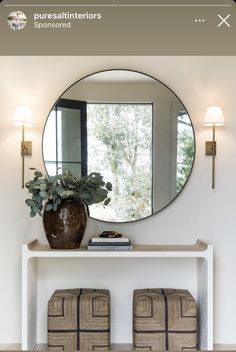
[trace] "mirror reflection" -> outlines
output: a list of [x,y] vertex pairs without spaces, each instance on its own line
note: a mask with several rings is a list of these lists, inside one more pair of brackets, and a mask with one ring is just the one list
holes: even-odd
[[90,216],[96,219],[113,222],[123,222],[139,220],[152,215],[168,205],[178,194],[184,186],[191,172],[195,150],[195,144],[193,126],[185,108],[176,95],[162,83],[146,75],[134,71],[118,70],[110,70],[91,75],[77,82],[68,89],[58,100],[51,111],[46,122],[43,137],[43,156],[46,169],[50,176],[68,170],[82,176],[92,172],[99,172],[104,176],[104,180],[112,182],[111,203],[105,209],[100,203],[90,206]]

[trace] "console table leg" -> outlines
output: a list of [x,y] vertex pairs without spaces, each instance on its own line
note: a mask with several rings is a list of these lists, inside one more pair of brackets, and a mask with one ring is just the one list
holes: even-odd
[[199,347],[203,350],[213,350],[213,266],[213,262],[212,253],[209,253],[209,256],[205,258],[198,258],[197,263],[197,273],[198,281],[197,294],[198,298],[197,299],[199,307],[199,313],[198,311],[199,320],[198,324],[199,328]]
[[22,334],[22,350],[33,350],[37,342],[37,258],[30,258],[23,254],[22,257],[22,324],[21,328]]

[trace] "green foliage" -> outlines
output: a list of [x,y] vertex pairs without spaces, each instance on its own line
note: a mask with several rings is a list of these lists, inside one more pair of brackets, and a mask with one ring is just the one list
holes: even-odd
[[87,176],[79,177],[68,171],[63,172],[63,174],[52,176],[43,175],[39,170],[32,168],[32,170],[35,170],[33,179],[26,183],[25,186],[32,195],[31,199],[26,199],[26,204],[31,208],[30,215],[32,218],[37,214],[42,215],[43,205],[45,202],[49,201],[46,205],[45,210],[48,211],[54,210],[55,212],[63,199],[70,199],[76,201],[80,200],[84,201],[88,206],[96,203],[100,203],[102,202],[105,207],[110,202],[110,198],[108,198],[108,192],[112,190],[112,185],[110,182],[104,183],[102,174],[95,172],[91,173]]
[[[88,158],[89,162],[88,165],[89,169],[95,169],[104,174],[112,180],[112,200],[106,210],[105,216],[110,220],[121,221],[129,221],[138,219],[150,215],[152,211],[151,207],[152,163],[152,104],[105,104],[99,103],[97,104],[88,104],[88,135],[89,143]],[[96,211],[100,210],[100,205],[90,208],[92,217],[94,212],[96,218]]]
[[194,142],[193,138],[192,131],[188,129],[184,129],[179,135],[178,146],[178,156],[177,171],[176,190],[177,194],[182,189],[191,171],[194,155]]

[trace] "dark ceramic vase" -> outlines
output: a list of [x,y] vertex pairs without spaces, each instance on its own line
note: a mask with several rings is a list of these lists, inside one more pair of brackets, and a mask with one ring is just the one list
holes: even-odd
[[43,218],[44,229],[51,249],[74,249],[79,248],[86,228],[87,219],[87,215],[86,206],[82,201],[74,201],[66,199],[61,202],[56,211],[44,211]]

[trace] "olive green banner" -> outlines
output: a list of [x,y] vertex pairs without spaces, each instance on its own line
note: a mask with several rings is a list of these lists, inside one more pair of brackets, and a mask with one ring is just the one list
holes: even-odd
[[0,4],[0,55],[236,55],[236,3],[232,0],[136,0],[45,0],[3,0]]

